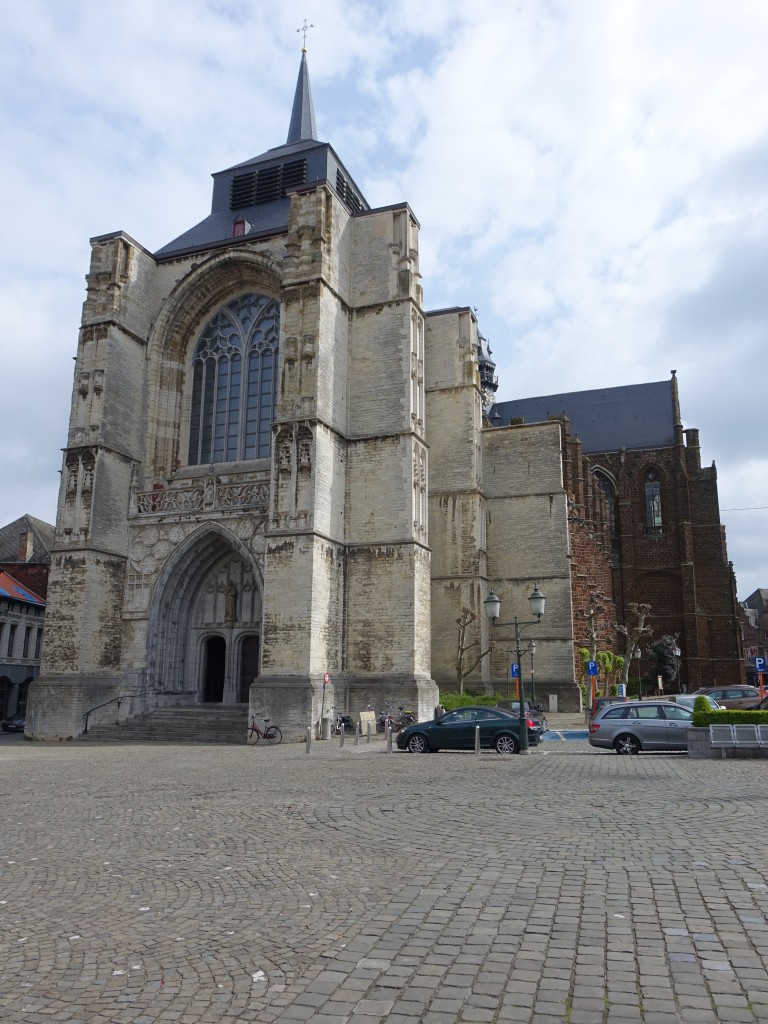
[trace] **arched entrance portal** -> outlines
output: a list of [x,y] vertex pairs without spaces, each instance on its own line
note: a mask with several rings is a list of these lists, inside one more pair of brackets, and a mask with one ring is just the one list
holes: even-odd
[[203,699],[206,703],[220,703],[223,699],[226,674],[226,642],[224,638],[219,636],[212,636],[205,641],[204,662]]
[[185,704],[212,703],[234,704],[247,702],[249,688],[258,671],[262,607],[262,578],[252,555],[239,539],[218,524],[210,524],[188,537],[172,554],[159,578],[153,595],[148,633],[147,670],[149,686],[169,702]]

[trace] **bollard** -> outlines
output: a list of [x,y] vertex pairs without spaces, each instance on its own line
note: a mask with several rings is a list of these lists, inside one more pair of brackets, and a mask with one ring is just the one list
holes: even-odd
[[370,744],[371,742],[371,724],[369,721],[367,724],[367,743]]
[[342,723],[340,731],[340,748],[343,748],[345,745],[345,728]]
[[360,724],[359,721],[356,725],[355,734],[355,746],[359,746],[360,740]]
[[475,730],[475,753],[480,754],[481,747],[480,744],[480,727],[476,725]]
[[306,732],[306,752],[308,755],[311,751],[312,745],[312,727],[308,725]]
[[386,749],[387,753],[392,753],[392,728],[390,723],[388,721],[386,728]]

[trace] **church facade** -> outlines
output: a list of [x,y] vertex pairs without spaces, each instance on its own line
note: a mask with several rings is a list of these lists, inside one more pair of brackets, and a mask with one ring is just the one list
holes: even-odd
[[[527,615],[527,596],[536,581],[547,596],[547,611],[536,633],[539,692],[557,694],[561,708],[579,706],[573,666],[580,592],[611,579],[605,498],[596,498],[600,529],[575,527],[562,420],[495,425],[488,418],[495,384],[490,353],[469,308],[425,311],[419,268],[419,223],[406,203],[372,210],[331,146],[317,140],[306,61],[303,55],[287,143],[214,176],[212,214],[154,254],[121,231],[94,238],[82,318],[53,549],[41,675],[30,691],[27,731],[40,738],[79,736],[87,710],[128,693],[136,708],[183,704],[240,704],[278,720],[287,738],[301,738],[329,706],[354,711],[387,699],[415,704],[421,717],[430,717],[441,687],[456,685],[457,615],[470,608],[483,650],[491,640],[482,602],[492,587],[503,601],[502,617]],[[508,673],[509,645],[502,639],[476,670],[477,685],[490,689]]]

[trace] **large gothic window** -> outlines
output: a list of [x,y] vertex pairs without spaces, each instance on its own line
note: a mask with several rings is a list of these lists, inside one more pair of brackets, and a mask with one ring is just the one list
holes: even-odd
[[227,304],[214,315],[204,328],[194,352],[189,452],[189,465],[268,457],[270,453],[270,425],[273,418],[277,383],[279,323],[279,303],[265,295],[247,294]]
[[647,532],[652,533],[660,533],[663,525],[662,516],[660,483],[657,472],[653,469],[649,469],[645,475],[646,522]]
[[620,545],[616,490],[613,480],[604,472],[598,469],[594,473],[595,482],[606,498],[612,553],[612,563],[617,566],[620,561]]

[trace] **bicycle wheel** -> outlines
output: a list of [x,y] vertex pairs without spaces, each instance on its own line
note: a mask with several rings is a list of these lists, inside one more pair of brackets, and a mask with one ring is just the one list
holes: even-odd
[[280,728],[273,725],[266,728],[264,735],[266,740],[270,743],[280,743],[282,740],[282,734]]
[[248,728],[246,735],[246,739],[245,741],[247,745],[252,745],[259,742],[259,734],[258,730],[251,727]]
[[338,732],[337,722],[332,718],[330,721],[330,735],[333,736]]

